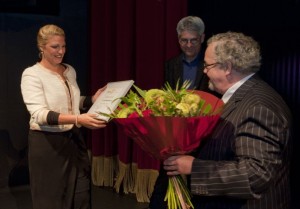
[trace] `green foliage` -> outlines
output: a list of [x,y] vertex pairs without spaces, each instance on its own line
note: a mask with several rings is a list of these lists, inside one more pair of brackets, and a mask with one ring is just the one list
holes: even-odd
[[131,90],[129,92],[125,97],[121,97],[121,102],[116,110],[110,114],[98,113],[107,116],[111,118],[126,118],[135,111],[140,117],[143,117],[143,111],[147,110],[151,110],[153,116],[187,117],[204,116],[212,113],[212,109],[211,105],[207,105],[204,99],[203,99],[195,92],[188,89],[191,83],[188,81],[186,81],[180,86],[178,81],[175,89],[172,89],[169,83],[165,83],[164,88],[158,89],[142,90],[137,85],[133,85],[135,91]]

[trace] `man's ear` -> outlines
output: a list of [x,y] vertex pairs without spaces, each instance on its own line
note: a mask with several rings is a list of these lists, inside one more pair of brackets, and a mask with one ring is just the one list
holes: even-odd
[[203,43],[205,39],[205,34],[204,33],[200,36],[200,40],[202,44]]
[[226,72],[226,74],[231,74],[232,70],[232,63],[230,62],[226,62],[222,64],[224,68],[224,69]]

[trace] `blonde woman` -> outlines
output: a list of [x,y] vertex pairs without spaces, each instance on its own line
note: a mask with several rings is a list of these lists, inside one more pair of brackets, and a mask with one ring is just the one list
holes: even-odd
[[81,126],[92,129],[102,128],[106,126],[106,122],[96,119],[96,115],[84,113],[80,114],[80,109],[87,110],[102,92],[104,88],[99,89],[92,97],[86,97],[80,96],[80,91],[76,81],[76,70],[70,65],[62,62],[66,51],[65,31],[56,25],[49,24],[40,28],[37,35],[37,44],[39,51],[40,60],[32,66],[25,69],[22,75],[21,84],[21,89],[24,102],[30,114],[29,146],[28,150],[31,192],[33,203],[33,209],[87,209],[91,208],[90,203],[90,164],[85,143],[80,130]]

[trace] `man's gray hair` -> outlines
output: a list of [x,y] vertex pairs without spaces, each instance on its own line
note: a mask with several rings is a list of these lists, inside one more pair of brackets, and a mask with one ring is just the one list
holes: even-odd
[[257,41],[255,41],[252,37],[244,35],[243,33],[233,32],[229,31],[225,33],[221,33],[214,35],[207,40],[207,45],[214,44],[214,51],[216,56],[215,61],[219,63],[225,67],[227,63],[231,63],[233,69],[243,74],[248,74],[257,72],[260,68],[261,64],[261,60],[260,47]]
[[176,28],[178,36],[180,36],[182,32],[187,31],[192,31],[197,32],[197,33],[199,36],[203,34],[205,30],[205,25],[201,18],[200,18],[196,16],[189,16],[182,18],[178,23]]

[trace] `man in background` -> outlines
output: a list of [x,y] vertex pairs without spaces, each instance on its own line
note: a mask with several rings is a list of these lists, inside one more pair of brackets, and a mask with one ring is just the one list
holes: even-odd
[[190,89],[208,90],[208,80],[207,76],[203,73],[202,69],[203,59],[202,43],[204,42],[205,36],[204,32],[205,28],[204,22],[198,17],[194,16],[188,16],[183,18],[178,22],[176,30],[177,30],[178,38],[179,45],[182,52],[177,56],[172,58],[165,63],[164,81],[169,83],[174,89],[179,79],[180,85],[186,80],[191,81]]
[[[165,63],[164,81],[169,83],[173,89],[175,89],[178,81],[180,87],[184,81],[189,80],[191,83],[189,89],[193,89],[205,91],[212,93],[208,87],[208,78],[204,72],[203,74],[203,58],[202,43],[204,42],[205,36],[204,32],[205,30],[205,25],[201,18],[194,16],[188,16],[183,18],[178,22],[176,30],[177,30],[179,46],[180,46],[181,52],[178,56],[172,58]],[[167,190],[168,182],[168,177],[162,167],[160,171],[155,185],[154,190],[151,196],[149,206],[150,209],[167,209],[167,202],[163,201]]]

